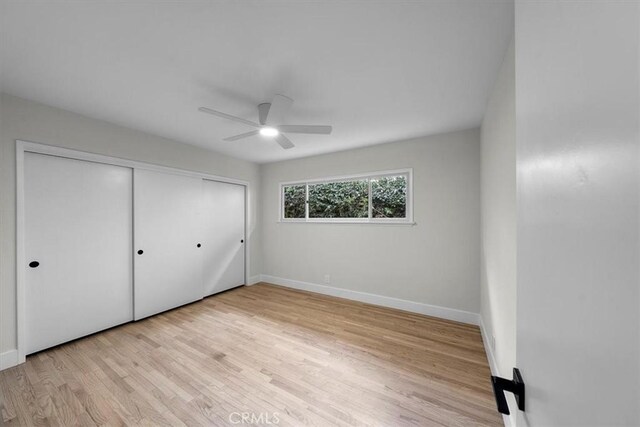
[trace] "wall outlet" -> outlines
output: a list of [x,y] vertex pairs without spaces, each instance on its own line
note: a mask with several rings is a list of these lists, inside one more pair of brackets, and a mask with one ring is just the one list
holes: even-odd
[[325,274],[324,277],[324,283],[326,284],[330,284],[331,282],[331,276],[329,274]]

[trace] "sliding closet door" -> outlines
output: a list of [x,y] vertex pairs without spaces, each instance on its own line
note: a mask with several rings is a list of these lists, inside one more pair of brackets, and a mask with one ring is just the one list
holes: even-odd
[[206,296],[245,284],[245,186],[205,180],[203,186],[203,274],[204,292]]
[[135,268],[135,320],[140,319],[202,298],[202,263],[201,232],[202,180],[198,178],[136,169],[134,174]]
[[26,265],[18,267],[25,268],[26,324],[26,354],[31,353],[132,320],[132,170],[128,168],[25,152],[24,175],[25,201],[25,245]]

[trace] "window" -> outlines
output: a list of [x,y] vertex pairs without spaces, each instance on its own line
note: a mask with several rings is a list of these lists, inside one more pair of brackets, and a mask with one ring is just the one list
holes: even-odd
[[330,182],[308,185],[309,218],[368,218],[368,184],[367,180],[354,180],[352,181]]
[[372,178],[370,181],[371,185],[372,218],[406,218],[407,177],[403,175],[397,175],[395,176],[388,176]]
[[376,223],[412,223],[411,210],[411,169],[397,171],[389,171],[343,177],[312,180],[305,182],[285,183],[281,184],[281,221],[290,222],[353,222]]
[[284,218],[305,218],[306,212],[306,185],[294,185],[284,187]]

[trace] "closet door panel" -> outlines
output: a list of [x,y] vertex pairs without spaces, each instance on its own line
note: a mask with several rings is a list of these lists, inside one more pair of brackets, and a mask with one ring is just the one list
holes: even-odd
[[129,321],[133,319],[132,280],[132,170],[128,168],[25,152],[24,167],[25,211],[25,245],[26,265],[18,267],[25,268],[26,332],[26,354],[31,353]]
[[140,319],[202,298],[202,250],[197,246],[200,242],[201,232],[202,180],[198,178],[136,169],[134,175],[135,261],[135,287],[134,297],[135,319]]
[[205,180],[203,180],[203,276],[204,292],[206,296],[245,284],[245,186]]

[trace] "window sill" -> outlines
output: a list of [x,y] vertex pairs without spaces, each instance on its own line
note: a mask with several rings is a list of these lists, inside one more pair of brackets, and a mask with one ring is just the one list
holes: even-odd
[[412,222],[394,221],[358,221],[344,220],[340,221],[322,220],[279,220],[275,223],[290,224],[330,224],[339,225],[343,224],[350,225],[369,225],[396,226],[416,226],[418,223],[411,221]]

